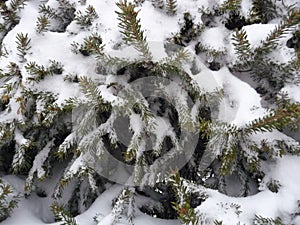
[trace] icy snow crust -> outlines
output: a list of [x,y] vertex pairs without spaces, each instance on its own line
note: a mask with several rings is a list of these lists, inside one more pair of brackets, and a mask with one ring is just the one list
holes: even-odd
[[[96,61],[91,57],[85,57],[80,54],[75,55],[71,50],[71,44],[75,41],[79,42],[93,32],[99,32],[105,44],[105,52],[123,57],[133,57],[139,54],[130,47],[116,50],[116,46],[122,41],[115,12],[117,8],[114,0],[87,0],[86,5],[90,4],[94,6],[99,17],[88,30],[82,29],[73,21],[67,28],[66,32],[60,33],[48,31],[41,34],[36,33],[35,29],[40,1],[28,1],[25,7],[20,13],[21,20],[19,24],[7,34],[3,41],[4,45],[9,53],[8,58],[2,57],[0,63],[0,68],[6,68],[9,62],[19,61],[16,51],[16,35],[21,32],[27,33],[31,39],[31,48],[26,56],[27,62],[34,61],[43,66],[49,65],[49,60],[56,60],[64,65],[64,75],[54,75],[48,77],[33,87],[41,90],[56,93],[58,97],[56,101],[58,105],[64,104],[66,99],[80,96],[79,87],[74,83],[66,83],[62,77],[68,74],[75,74],[88,76],[97,79],[104,79],[95,73]],[[230,225],[239,223],[250,225],[255,214],[267,217],[285,216],[296,210],[297,202],[300,198],[300,169],[300,157],[285,156],[279,159],[271,165],[265,165],[265,175],[258,194],[243,198],[238,198],[226,196],[214,190],[207,190],[210,197],[195,210],[209,221],[213,219],[223,220],[223,224]],[[225,97],[222,103],[225,109],[220,111],[218,118],[226,122],[230,122],[238,126],[242,126],[252,120],[265,115],[266,111],[262,108],[260,95],[247,83],[232,75],[226,67],[214,73],[204,66],[199,73],[194,76],[196,82],[202,87],[211,90],[219,87],[224,88]],[[139,13],[143,31],[144,29],[155,61],[166,55],[163,50],[163,42],[174,33],[178,32],[180,28],[178,21],[182,21],[183,13],[189,11],[194,18],[195,23],[202,23],[199,8],[209,8],[216,4],[220,4],[224,0],[178,0],[178,11],[176,17],[170,17],[160,10],[154,8],[149,0],[144,2]],[[0,223],[2,225],[38,225],[47,224],[51,217],[48,206],[53,202],[49,197],[43,199],[33,195],[27,199],[22,198],[18,208],[14,211],[11,217]],[[76,217],[76,221],[81,225],[94,225],[93,217],[103,218],[101,225],[109,224],[111,217],[111,201],[121,189],[117,184],[108,188],[93,204],[88,210]],[[233,53],[232,47],[226,46],[232,34],[224,28],[214,27],[205,31],[200,40],[204,45],[213,47],[219,50],[226,50]],[[244,27],[251,45],[258,46],[260,41],[274,28],[275,24],[257,24]],[[179,225],[180,221],[157,219],[138,212],[134,221],[136,225]],[[24,181],[14,176],[7,176],[3,178],[15,187],[16,192],[23,193]],[[278,180],[282,186],[279,193],[273,193],[263,186],[271,180]],[[289,85],[284,88],[296,101],[300,101],[300,88],[296,85]],[[242,12],[247,15],[251,6],[251,0],[242,0]],[[53,190],[58,176],[44,183],[46,190]],[[0,116],[0,121],[8,121],[20,115],[4,115]],[[82,6],[77,0],[69,0],[76,5],[76,10],[84,11],[86,6]],[[237,213],[230,205],[239,203],[241,213]],[[29,75],[24,68],[21,68],[24,82]],[[300,224],[300,216],[289,222],[293,224]],[[47,157],[49,146],[38,157]],[[300,4],[297,0],[289,0],[285,4]],[[47,5],[51,6],[56,4],[56,0],[48,0]],[[20,143],[27,142],[22,136],[18,137]],[[112,101],[108,92],[106,100]],[[121,220],[121,224],[127,224],[126,220]],[[280,134],[282,139],[287,139],[285,135]],[[235,55],[231,54],[232,60],[235,60]],[[138,129],[137,124],[133,125],[134,129]],[[255,137],[256,140],[263,137]],[[288,54],[282,57],[289,57]]]

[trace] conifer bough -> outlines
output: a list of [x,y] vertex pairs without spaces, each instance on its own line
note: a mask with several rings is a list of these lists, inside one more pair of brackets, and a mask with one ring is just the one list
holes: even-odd
[[118,25],[121,30],[120,32],[123,34],[123,40],[130,43],[131,44],[136,48],[136,50],[141,52],[145,60],[151,60],[152,58],[148,45],[148,44],[144,35],[144,31],[141,28],[140,20],[138,16],[139,11],[135,11],[135,5],[131,3],[128,3],[127,0],[123,0],[119,2],[118,1],[117,5],[121,12],[116,12],[118,16],[118,20],[120,21]]

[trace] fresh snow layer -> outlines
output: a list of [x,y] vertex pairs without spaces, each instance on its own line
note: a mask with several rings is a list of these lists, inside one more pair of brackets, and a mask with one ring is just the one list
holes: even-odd
[[[210,198],[197,207],[197,212],[201,214],[211,222],[212,219],[223,220],[224,224],[228,225],[241,223],[242,224],[251,224],[249,221],[254,218],[255,214],[265,217],[275,218],[279,216],[283,218],[286,216],[289,217],[290,212],[297,211],[298,204],[297,200],[300,196],[299,188],[300,184],[300,173],[290,171],[300,171],[300,157],[289,156],[285,156],[270,165],[267,165],[265,170],[266,174],[261,184],[267,183],[272,180],[278,181],[281,187],[278,193],[273,193],[265,187],[259,193],[252,196],[241,198],[235,198],[224,195],[214,190],[208,190]],[[300,216],[296,216],[293,221],[282,221],[286,224],[299,224],[300,220]],[[239,205],[241,207],[236,211],[235,205]]]
[[247,39],[249,40],[251,47],[257,47],[261,44],[261,40],[264,40],[276,26],[275,24],[253,24],[251,25],[245,26],[244,28],[247,34]]
[[[5,68],[9,63],[20,60],[16,53],[16,35],[21,32],[28,35],[31,40],[31,48],[26,56],[27,62],[36,61],[38,65],[49,66],[49,60],[55,60],[64,64],[64,71],[62,75],[55,75],[47,77],[36,86],[38,90],[52,92],[57,95],[56,103],[60,105],[64,104],[66,99],[80,95],[77,84],[64,82],[65,75],[88,76],[99,80],[103,76],[95,73],[96,61],[91,57],[85,57],[79,54],[75,55],[71,50],[71,44],[75,41],[81,43],[83,39],[93,32],[98,32],[105,43],[105,52],[115,56],[136,58],[139,53],[131,47],[120,46],[122,38],[118,29],[117,17],[115,13],[118,9],[115,4],[118,1],[106,0],[87,0],[86,6],[80,6],[77,0],[72,0],[78,10],[84,11],[87,5],[92,4],[95,8],[99,16],[89,30],[82,29],[73,21],[67,28],[66,33],[60,33],[48,31],[39,35],[35,31],[39,1],[27,1],[27,6],[20,12],[21,19],[20,23],[4,37],[3,43],[9,53],[8,58],[2,57],[0,63],[0,69]],[[297,210],[297,201],[300,197],[300,174],[300,157],[287,156],[277,160],[271,165],[265,165],[265,175],[258,194],[243,198],[228,197],[213,190],[207,190],[211,197],[197,208],[197,212],[209,222],[213,219],[223,220],[223,225],[236,225],[240,220],[242,224],[250,225],[255,213],[267,217],[285,216]],[[232,123],[238,126],[242,126],[266,113],[260,104],[261,99],[255,90],[247,83],[237,78],[226,68],[213,72],[201,64],[201,71],[193,77],[200,87],[210,92],[218,88],[223,88],[225,92],[225,97],[221,104],[221,109],[217,118],[222,121]],[[166,56],[162,43],[180,30],[179,22],[183,21],[183,13],[189,11],[193,17],[196,24],[202,24],[199,8],[211,8],[215,5],[224,2],[224,0],[178,0],[178,12],[176,16],[172,17],[167,16],[162,10],[155,9],[149,0],[144,2],[139,15],[143,29],[148,40],[150,49],[156,62]],[[2,225],[28,225],[61,224],[59,223],[51,223],[53,217],[49,211],[49,206],[52,202],[50,197],[40,198],[33,194],[28,198],[21,197],[19,206],[8,219],[0,223]],[[103,218],[102,225],[111,220],[111,203],[113,199],[120,191],[122,187],[114,185],[101,195],[88,210],[76,217],[76,221],[81,225],[94,225],[93,217]],[[234,62],[233,49],[227,46],[226,36],[231,37],[227,30],[218,26],[205,30],[199,41],[206,45],[222,51],[226,49]],[[275,28],[275,24],[256,24],[243,27],[246,31],[251,46],[256,47],[260,45],[262,40]],[[181,223],[177,220],[162,220],[145,215],[138,211],[134,221],[136,225],[176,225]],[[16,192],[23,193],[24,181],[14,176],[7,176],[3,178],[15,188]],[[286,85],[283,90],[289,93],[295,101],[300,101],[299,86],[295,85]],[[277,180],[281,185],[279,192],[273,194],[263,185],[272,180]],[[250,14],[251,0],[242,0],[242,11],[245,16]],[[45,187],[51,194],[57,181],[58,176],[44,183]],[[104,94],[106,101],[114,101],[113,96],[105,89],[100,92]],[[14,119],[22,116],[10,114],[10,117],[1,114],[0,121]],[[300,216],[296,216],[293,221],[283,221],[289,224],[300,224]],[[23,82],[29,77],[24,67],[20,69],[24,73]],[[298,0],[288,0],[286,4],[300,4]],[[17,136],[19,143],[26,143],[25,137]],[[53,6],[58,3],[54,0],[49,0],[46,5]],[[137,124],[131,124],[132,129],[136,131],[140,129]],[[240,214],[235,210],[233,204],[240,205]],[[44,158],[48,153],[48,149],[38,157]],[[16,111],[19,106],[15,103],[11,111]],[[161,135],[165,135],[170,131],[162,129]],[[272,134],[261,137],[255,137],[256,141],[265,137]],[[126,220],[121,219],[122,224],[129,224]],[[287,55],[282,61],[291,57]],[[132,122],[137,120],[133,115]],[[281,56],[286,53],[280,53]],[[160,121],[162,125],[164,121]]]
[[[299,84],[287,84],[281,91],[284,93],[286,93],[296,102],[300,102],[299,86]],[[300,77],[300,72],[299,75]]]
[[[297,211],[298,204],[296,200],[300,198],[299,185],[300,187],[300,174],[295,172],[291,174],[291,171],[300,171],[300,157],[290,156],[284,156],[272,164],[266,165],[264,169],[266,174],[261,183],[261,192],[252,196],[244,197],[231,197],[221,194],[215,190],[207,189],[205,191],[209,194],[209,198],[196,208],[196,212],[203,218],[206,218],[207,222],[212,223],[213,219],[223,220],[223,224],[230,225],[237,224],[240,220],[241,224],[250,225],[255,213],[265,217],[275,218],[278,216],[284,217],[289,215],[290,212]],[[50,223],[44,220],[49,219],[48,205],[52,202],[50,199],[39,198],[34,195],[27,199],[22,197],[18,208],[13,213],[11,217],[0,223],[2,225],[20,225],[27,224],[34,225],[53,224],[57,225],[61,223]],[[88,210],[76,217],[76,221],[81,225],[94,225],[93,217],[101,218],[110,221],[111,203],[114,197],[121,191],[122,187],[118,185],[114,185],[98,197],[91,207]],[[138,211],[135,220],[135,224],[164,225],[171,225],[180,224],[179,221],[158,219],[143,214]],[[10,183],[15,188],[17,192],[21,192],[24,184],[22,180],[12,176],[8,176],[3,178]],[[278,193],[274,193],[267,189],[265,184],[273,180],[278,181],[281,186]],[[282,221],[288,224],[299,224],[300,220],[300,216],[296,216],[292,221]],[[121,224],[128,224],[128,222],[124,219]],[[137,196],[137,201],[141,201],[141,197]],[[100,225],[105,225],[110,224],[101,222]],[[234,207],[239,205],[239,208]]]

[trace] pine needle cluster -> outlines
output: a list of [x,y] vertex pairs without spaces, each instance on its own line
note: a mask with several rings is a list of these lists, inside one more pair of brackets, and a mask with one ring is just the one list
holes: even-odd
[[263,1],[258,0],[254,0],[252,4],[251,16],[251,20],[256,22],[257,23],[262,23],[266,24],[267,23],[271,20],[277,17],[278,15],[276,4],[274,1],[270,0],[261,0]]
[[237,11],[239,9],[241,2],[241,0],[228,0],[224,2],[223,1],[222,5],[221,5],[219,10],[223,13],[227,12],[225,11],[233,12]]
[[31,40],[28,36],[28,34],[18,33],[16,37],[17,41],[16,40],[18,55],[21,59],[21,61],[25,62],[25,55],[29,52],[27,51],[31,48],[30,44]]
[[6,33],[19,23],[20,18],[18,14],[18,12],[22,9],[23,9],[26,4],[26,0],[11,0],[9,6],[3,1],[0,2],[0,14],[4,22],[3,24],[0,24],[1,29],[0,30]]
[[39,33],[40,33],[44,32],[48,30],[50,26],[50,22],[48,17],[45,15],[40,15],[37,19],[36,27],[36,31]]
[[28,77],[28,80],[38,82],[42,80],[47,76],[55,74],[62,74],[63,70],[63,68],[61,64],[59,62],[50,60],[50,66],[47,68],[45,68],[42,64],[41,66],[36,64],[36,62],[30,62],[25,65],[25,67],[26,71],[33,77]]
[[75,19],[76,23],[80,25],[82,27],[87,27],[91,26],[94,20],[98,18],[98,15],[95,9],[92,5],[88,5],[86,9],[84,13],[83,13],[80,11],[78,11],[74,19]]
[[247,39],[247,33],[242,29],[239,31],[237,30],[232,39],[235,50],[239,60],[237,62],[235,66],[237,70],[244,71],[250,71],[254,79],[263,83],[265,82],[267,84],[262,88],[266,89],[270,88],[268,92],[272,94],[277,93],[283,86],[283,82],[294,82],[295,80],[298,68],[296,59],[287,63],[279,63],[273,60],[269,55],[276,50],[280,45],[280,40],[287,35],[299,24],[300,20],[300,14],[299,9],[291,8],[278,26],[269,34],[265,40],[263,40],[259,46],[255,48],[252,47]]
[[137,51],[141,52],[145,60],[151,60],[152,57],[145,37],[144,32],[141,28],[141,23],[140,25],[141,20],[138,17],[138,11],[135,10],[135,5],[131,3],[128,3],[127,0],[124,0],[117,3],[118,8],[122,11],[116,12],[118,16],[119,23],[118,25],[121,30],[120,32],[121,32],[123,36],[123,40],[129,43],[135,47]]
[[[41,4],[39,7],[39,13],[40,15],[37,20],[36,31],[39,33],[44,32],[48,30],[58,32],[63,32],[65,31],[67,26],[75,19],[75,11],[74,4],[72,4],[67,0],[57,0],[58,4],[59,5],[55,8],[51,7],[50,6],[45,4]],[[58,26],[53,26],[54,24],[58,24]]]
[[67,210],[65,209],[63,205],[58,205],[58,203],[55,203],[51,205],[51,209],[56,218],[56,220],[60,222],[61,224],[62,225],[78,225],[78,224],[74,218],[72,217],[71,216]]
[[168,15],[172,16],[176,14],[177,8],[177,0],[167,0],[166,5],[166,10]]
[[177,199],[177,202],[173,202],[173,206],[175,210],[176,210],[181,221],[185,224],[197,225],[199,221],[198,220],[198,216],[197,216],[193,207],[191,207],[190,201],[191,197],[187,190],[187,187],[183,184],[183,180],[178,172],[171,172],[171,174],[168,180],[174,191]]
[[0,222],[4,220],[8,217],[9,217],[11,212],[18,206],[18,197],[14,195],[13,196],[13,191],[12,187],[8,184],[6,184],[1,178],[0,181]]
[[162,9],[165,5],[164,0],[152,0],[152,4],[154,7]]

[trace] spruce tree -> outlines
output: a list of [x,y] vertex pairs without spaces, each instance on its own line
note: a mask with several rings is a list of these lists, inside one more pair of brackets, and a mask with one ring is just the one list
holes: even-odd
[[[280,63],[272,59],[272,53],[281,48],[283,37],[292,33],[299,26],[300,16],[299,9],[291,7],[278,26],[257,46],[253,47],[248,39],[246,29],[237,27],[231,34],[231,45],[236,57],[232,63],[227,49],[219,49],[196,42],[208,28],[194,23],[194,18],[186,11],[183,16],[184,23],[179,32],[174,35],[164,47],[165,57],[158,60],[152,52],[140,14],[140,9],[145,3],[141,1],[136,4],[126,0],[116,2],[116,17],[118,21],[120,40],[114,48],[120,50],[129,46],[138,56],[133,59],[111,55],[106,51],[105,38],[97,29],[99,10],[83,1],[58,0],[52,6],[41,3],[34,33],[18,33],[15,37],[15,52],[18,57],[15,62],[8,60],[6,67],[0,68],[0,174],[15,174],[25,178],[24,195],[29,198],[34,194],[41,195],[38,191],[43,182],[53,178],[58,179],[53,192],[45,194],[51,196],[53,203],[51,207],[55,220],[62,224],[79,225],[76,216],[84,212],[107,189],[118,187],[111,204],[111,211],[105,215],[95,215],[94,219],[97,224],[117,224],[125,219],[132,225],[137,211],[163,219],[178,219],[184,224],[223,224],[222,219],[206,219],[199,209],[202,203],[211,198],[212,189],[229,196],[233,178],[237,187],[235,197],[245,197],[258,190],[265,173],[263,166],[285,155],[300,155],[299,141],[292,138],[288,133],[299,128],[300,118],[300,103],[280,91],[284,85],[296,82],[299,66],[299,51],[291,62]],[[234,108],[234,101],[230,102],[232,93],[226,86],[209,89],[197,79],[203,71],[213,71],[231,74],[247,73],[257,87],[266,89],[262,95],[265,101],[265,108],[261,108],[263,115],[239,124],[218,117],[221,112],[220,106]],[[97,67],[95,74],[74,74],[68,65],[55,59],[32,60],[31,53],[35,39],[57,32],[63,33],[78,24],[83,35],[68,33],[73,38],[69,48],[73,55]],[[9,3],[0,3],[2,33],[7,34],[20,20],[18,13],[26,1],[16,0]],[[272,1],[263,1],[262,5],[252,0],[252,11],[246,23],[267,23],[278,16],[277,8]],[[230,15],[239,15],[242,1],[225,1],[212,9],[202,9],[221,24],[229,20]],[[18,198],[14,195],[10,185],[5,185],[0,177],[0,221],[6,219],[17,206]],[[77,94],[60,102],[61,94],[45,89],[45,83],[53,79],[79,90]],[[255,215],[252,224],[282,224],[282,218],[271,218]],[[177,11],[177,1],[167,0],[165,7],[168,15],[173,16],[182,12]],[[279,181],[271,180],[266,186],[272,193],[278,193],[282,187]],[[221,207],[233,209],[237,216],[241,213],[240,205],[220,202]],[[164,8],[164,1],[151,1],[155,7]],[[76,10],[79,4],[85,7],[85,11]],[[13,53],[0,54],[1,60]],[[266,135],[267,139],[257,139],[259,135]],[[166,45],[179,44],[175,49]],[[260,81],[265,81],[264,86],[260,87]],[[266,9],[273,9],[266,14]],[[227,66],[229,70],[220,67]]]

